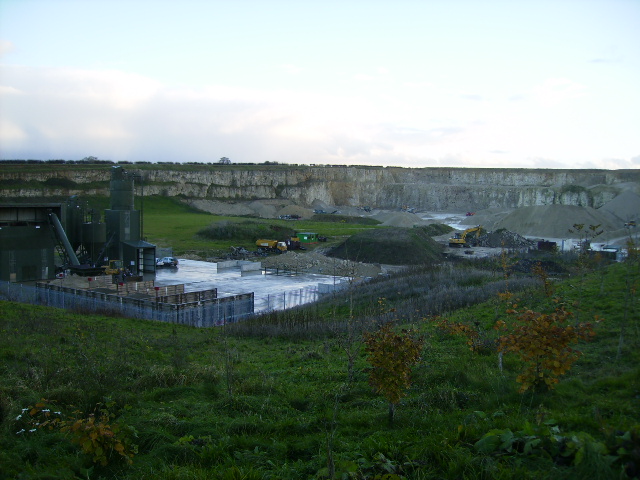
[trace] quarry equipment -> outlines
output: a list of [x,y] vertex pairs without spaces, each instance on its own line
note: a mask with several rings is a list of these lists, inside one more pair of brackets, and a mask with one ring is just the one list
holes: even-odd
[[285,240],[286,247],[287,245],[287,250],[306,250],[306,247],[303,246],[301,242],[299,237],[290,237]]
[[256,246],[258,247],[258,251],[262,253],[283,253],[287,251],[287,246],[285,242],[281,241],[274,240],[268,239],[258,239],[256,242]]
[[449,247],[467,248],[471,246],[476,243],[477,238],[480,236],[483,229],[479,224],[478,226],[472,227],[465,230],[461,233],[457,232],[449,240]]
[[[129,274],[155,276],[155,245],[143,241],[142,210],[135,209],[134,200],[135,180],[139,181],[142,191],[142,177],[138,174],[126,172],[119,166],[111,168],[110,193],[110,208],[104,211],[104,222],[100,218],[100,214],[74,195],[65,202],[43,203],[7,203],[0,205],[0,280],[12,282],[47,280],[66,273],[89,277],[101,275],[126,265]],[[119,259],[120,267],[115,267],[109,263],[110,259]]]
[[124,269],[122,260],[109,260],[109,264],[102,266],[103,272],[106,275],[117,275],[123,273]]

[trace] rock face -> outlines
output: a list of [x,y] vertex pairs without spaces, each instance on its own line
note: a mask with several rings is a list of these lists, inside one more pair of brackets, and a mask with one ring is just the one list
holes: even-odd
[[[553,170],[523,169],[406,168],[392,167],[249,165],[133,165],[122,165],[128,171],[139,173],[143,181],[145,195],[181,196],[190,198],[229,201],[264,199],[285,199],[302,206],[310,206],[315,202],[323,202],[330,205],[367,206],[384,209],[398,209],[404,206],[431,211],[473,211],[492,208],[512,208],[541,205],[569,205],[599,208],[625,191],[640,195],[640,170]],[[45,171],[3,165],[0,175],[0,197],[37,197],[77,195],[108,195],[110,166],[81,167],[70,165],[53,165]],[[61,181],[71,183],[66,188]]]

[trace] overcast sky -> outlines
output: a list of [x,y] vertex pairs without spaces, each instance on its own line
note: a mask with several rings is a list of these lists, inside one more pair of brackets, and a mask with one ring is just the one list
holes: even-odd
[[640,168],[640,0],[312,0],[170,0],[0,0],[0,159],[79,159],[89,156],[112,160],[217,162],[224,155],[236,163],[274,161],[286,163],[317,164],[555,168]]

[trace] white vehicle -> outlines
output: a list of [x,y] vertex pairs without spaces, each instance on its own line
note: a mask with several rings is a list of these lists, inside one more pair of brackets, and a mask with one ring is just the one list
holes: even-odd
[[177,259],[173,257],[164,257],[160,259],[156,259],[156,267],[159,268],[166,267],[173,268],[177,268],[178,264],[179,263]]

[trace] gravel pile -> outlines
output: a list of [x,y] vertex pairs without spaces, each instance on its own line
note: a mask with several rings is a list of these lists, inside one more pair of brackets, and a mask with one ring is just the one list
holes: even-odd
[[313,210],[295,205],[287,205],[276,212],[275,217],[286,216],[292,216],[304,219],[310,219],[314,214]]
[[614,217],[605,211],[596,210],[592,208],[566,205],[545,205],[538,206],[521,207],[508,214],[494,225],[493,230],[505,229],[516,232],[522,235],[546,238],[567,238],[574,224],[593,225],[600,225],[600,229],[610,233],[621,227]]
[[337,258],[330,258],[318,252],[304,252],[290,251],[283,254],[269,256],[261,258],[262,266],[268,268],[277,268],[287,270],[330,275],[356,277],[372,277],[376,276],[382,272],[382,268],[377,265],[350,261]]
[[381,212],[373,215],[373,218],[381,222],[382,227],[383,226],[402,227],[409,228],[415,225],[427,225],[428,223],[416,214],[405,212]]
[[625,191],[607,203],[598,210],[602,212],[606,212],[613,215],[623,223],[630,220],[640,220],[640,196],[631,191]]
[[528,248],[536,246],[536,242],[525,238],[517,233],[506,230],[499,230],[501,231],[492,232],[482,235],[477,240],[477,246],[483,247],[500,248],[502,247],[507,248]]

